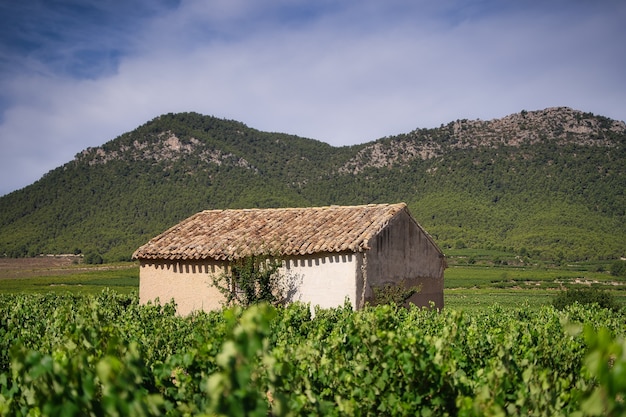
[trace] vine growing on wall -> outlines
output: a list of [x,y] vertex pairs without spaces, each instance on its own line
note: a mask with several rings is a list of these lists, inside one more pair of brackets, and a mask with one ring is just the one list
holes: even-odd
[[268,255],[253,255],[240,258],[233,261],[228,269],[223,273],[212,277],[212,283],[224,297],[225,305],[239,305],[245,307],[261,303],[266,303],[276,306],[283,305],[292,299],[298,284],[296,277],[281,273],[280,269],[283,263],[281,258]]

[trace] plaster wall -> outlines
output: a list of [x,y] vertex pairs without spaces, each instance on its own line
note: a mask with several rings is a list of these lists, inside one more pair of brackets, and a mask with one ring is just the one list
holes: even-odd
[[289,258],[285,260],[282,272],[287,280],[293,280],[297,285],[297,289],[290,301],[300,301],[311,304],[311,307],[317,306],[324,308],[342,306],[347,297],[355,310],[358,305],[357,282],[358,261],[360,254],[350,253],[328,253],[315,256]]
[[[142,261],[140,269],[140,303],[144,304],[157,299],[162,303],[169,302],[172,298],[177,302],[177,314],[185,315],[195,310],[213,310],[222,308],[223,296],[212,284],[212,274],[224,274],[226,264],[214,261],[192,262],[176,262]],[[289,258],[285,260],[280,272],[284,279],[290,283],[292,290],[288,297],[289,301],[300,301],[324,308],[343,306],[346,297],[355,309],[358,305],[357,284],[357,265],[360,254],[343,253],[341,254],[324,254],[320,256]]]
[[195,310],[213,310],[221,308],[223,296],[212,284],[211,274],[224,272],[223,263],[175,262],[141,261],[140,270],[140,282],[139,289],[140,303],[144,304],[150,301],[154,301],[158,298],[161,303],[165,303],[175,299],[177,306],[177,314],[186,315]]

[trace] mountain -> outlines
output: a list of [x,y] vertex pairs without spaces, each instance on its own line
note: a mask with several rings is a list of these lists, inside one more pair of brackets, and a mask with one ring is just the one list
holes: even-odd
[[615,259],[626,254],[626,123],[560,106],[538,111],[525,111],[492,121],[458,120],[434,129],[422,129],[349,147],[334,147],[322,142],[281,133],[260,132],[239,122],[191,113],[165,114],[96,148],[84,149],[71,161],[55,169],[31,185],[0,198],[0,255],[24,256],[42,253],[100,252],[108,260],[127,259],[136,247],[184,218],[202,209],[360,204],[405,201],[417,219],[443,248],[468,247],[513,251],[527,257],[549,260]]

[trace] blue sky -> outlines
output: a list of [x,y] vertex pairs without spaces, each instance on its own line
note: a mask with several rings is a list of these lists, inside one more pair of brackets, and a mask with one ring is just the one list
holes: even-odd
[[28,185],[88,147],[100,145],[164,113],[190,111],[241,121],[254,128],[300,135],[339,146],[365,142],[419,128],[429,128],[461,118],[490,120],[520,111],[566,106],[621,120],[626,120],[626,1],[615,0],[225,0],[0,0],[0,196]]

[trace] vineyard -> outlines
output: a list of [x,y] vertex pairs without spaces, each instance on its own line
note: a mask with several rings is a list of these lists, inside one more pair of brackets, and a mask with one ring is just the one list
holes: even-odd
[[307,305],[296,304],[278,309],[260,304],[244,311],[236,308],[181,317],[175,314],[175,305],[138,305],[137,295],[122,295],[108,290],[95,295],[52,294],[0,295],[0,415],[20,416],[189,415],[349,415],[493,416],[516,415],[577,416],[621,416],[626,414],[626,354],[624,309],[619,312],[575,304],[561,311],[552,307],[505,309],[493,306],[483,311],[460,312],[446,309],[441,312],[383,305],[354,312],[349,306],[312,312]]

